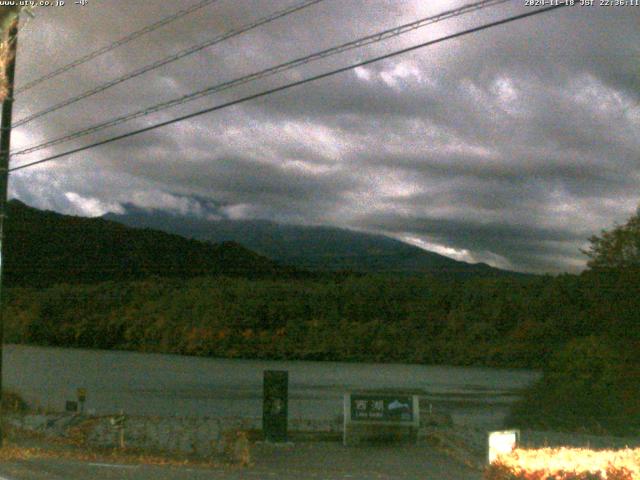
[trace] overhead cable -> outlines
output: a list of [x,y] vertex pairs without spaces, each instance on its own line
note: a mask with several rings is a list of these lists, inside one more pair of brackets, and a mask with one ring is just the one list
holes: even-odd
[[211,4],[215,3],[220,0],[203,0],[187,8],[181,10],[154,23],[146,26],[99,49],[89,53],[41,77],[29,82],[15,91],[15,96],[30,89],[43,82],[51,79],[116,48],[134,40],[142,36],[190,14]]
[[230,30],[210,39],[206,41],[182,50],[172,55],[166,57],[112,80],[98,86],[41,111],[34,113],[13,123],[14,128],[24,125],[36,119],[104,91],[112,87],[190,55],[261,26],[323,1],[325,0],[307,0],[303,2],[261,18],[253,22],[238,28]]
[[221,104],[153,125],[109,138],[87,145],[63,152],[9,169],[9,173],[54,160],[143,133],[209,113],[220,110],[282,91],[364,66],[423,48],[484,30],[555,10],[567,6],[564,2],[560,4],[546,7],[498,20],[442,37],[389,53],[363,61],[300,80]]
[[510,0],[483,0],[431,16],[352,41],[299,58],[244,76],[228,81],[164,102],[118,117],[37,145],[31,146],[11,152],[13,156],[25,155],[112,127],[145,116],[238,86],[256,80],[272,76],[297,67],[306,64],[351,50],[386,40],[435,23],[466,14],[470,12],[508,2]]

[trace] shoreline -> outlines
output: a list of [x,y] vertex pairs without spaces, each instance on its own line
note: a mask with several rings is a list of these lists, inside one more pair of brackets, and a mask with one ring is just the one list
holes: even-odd
[[3,348],[28,348],[63,351],[74,351],[92,353],[137,354],[148,356],[168,356],[189,359],[199,359],[217,361],[265,362],[274,363],[290,363],[295,362],[313,364],[332,364],[384,366],[413,367],[434,367],[450,369],[471,369],[519,373],[523,372],[540,375],[542,371],[540,368],[511,366],[498,366],[478,364],[422,363],[385,362],[378,359],[373,360],[361,359],[347,360],[333,359],[321,360],[294,358],[276,358],[229,356],[225,357],[187,354],[171,352],[151,351],[131,349],[104,348],[106,349],[55,345],[44,345],[32,343],[4,343]]

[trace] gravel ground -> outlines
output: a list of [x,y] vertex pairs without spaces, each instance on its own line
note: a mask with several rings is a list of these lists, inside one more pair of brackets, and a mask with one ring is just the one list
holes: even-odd
[[256,445],[254,449],[255,466],[268,472],[280,472],[278,478],[314,478],[393,479],[441,479],[480,480],[481,473],[456,461],[432,446],[423,442],[416,445],[364,446],[354,447],[345,447],[336,442],[314,442],[281,447],[265,444]]
[[416,445],[400,445],[345,447],[339,442],[301,442],[294,444],[275,445],[259,442],[251,447],[251,465],[246,467],[224,465],[218,466],[198,466],[193,464],[162,466],[137,463],[127,465],[112,457],[104,459],[96,458],[82,460],[70,458],[28,456],[24,458],[6,459],[0,464],[0,479],[9,480],[105,480],[117,479],[148,480],[218,479],[235,480],[263,479],[298,480],[312,479],[327,480],[349,479],[356,480],[412,480],[419,479],[442,480],[480,480],[482,473],[459,463],[432,446],[422,442]]

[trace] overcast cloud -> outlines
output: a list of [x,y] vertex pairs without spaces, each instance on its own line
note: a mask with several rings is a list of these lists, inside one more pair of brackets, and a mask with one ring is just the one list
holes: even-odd
[[[293,223],[332,225],[386,234],[458,259],[529,272],[578,272],[586,261],[579,251],[590,235],[628,219],[640,201],[640,7],[592,7],[561,9],[408,54],[12,174],[9,194],[37,207],[90,216],[121,210],[124,203],[216,218],[261,218]],[[466,3],[458,1],[392,0],[325,0],[318,5],[123,84],[15,130],[13,147],[24,147],[278,63]],[[223,0],[18,96],[13,116],[16,120],[163,57],[296,2],[291,0]],[[17,87],[193,2],[90,0],[88,5],[38,9],[21,34],[18,57]],[[527,10],[523,0],[497,6],[206,98],[28,156],[13,157],[13,166],[320,72]]]

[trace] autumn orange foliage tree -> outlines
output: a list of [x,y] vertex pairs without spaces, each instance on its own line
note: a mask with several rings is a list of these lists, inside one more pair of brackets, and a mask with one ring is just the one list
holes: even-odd
[[522,449],[518,448],[509,454],[499,456],[497,460],[487,467],[484,472],[483,480],[640,480],[640,449],[604,450],[596,450],[580,448],[560,448]]
[[603,473],[599,472],[594,473],[587,471],[583,472],[569,471],[559,471],[551,473],[545,470],[535,470],[531,471],[524,469],[519,469],[511,467],[499,462],[497,462],[487,467],[482,479],[487,480],[635,480],[630,471],[624,467],[618,468],[612,466]]

